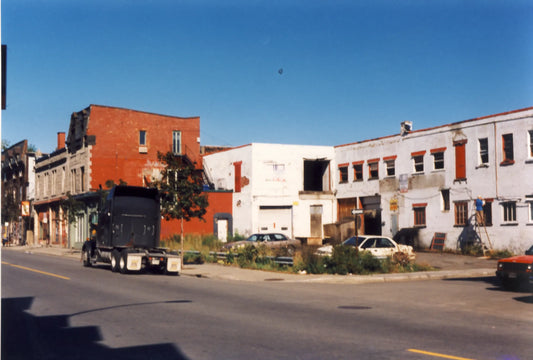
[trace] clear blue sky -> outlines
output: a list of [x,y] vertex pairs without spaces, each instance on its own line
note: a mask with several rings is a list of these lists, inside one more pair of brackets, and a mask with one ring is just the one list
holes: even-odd
[[361,1],[321,0],[188,0],[2,0],[1,42],[8,45],[7,110],[2,111],[2,138],[13,144],[25,138],[45,153],[55,150],[57,131],[68,131],[70,114],[93,104],[113,106],[182,117],[201,116],[201,145],[239,145],[256,142],[321,145],[336,145],[398,133],[402,121],[413,120],[415,130],[492,114],[533,106],[533,1],[464,0]]

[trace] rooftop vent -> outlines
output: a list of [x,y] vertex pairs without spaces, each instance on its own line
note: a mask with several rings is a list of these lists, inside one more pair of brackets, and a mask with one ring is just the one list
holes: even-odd
[[402,136],[407,134],[412,131],[412,122],[410,121],[405,121],[401,123],[401,134]]

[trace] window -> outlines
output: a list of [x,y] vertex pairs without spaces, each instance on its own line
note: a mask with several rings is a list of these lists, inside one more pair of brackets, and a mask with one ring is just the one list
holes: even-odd
[[492,226],[492,198],[491,200],[487,199],[485,199],[485,203],[483,206],[484,225],[487,226]]
[[502,203],[503,213],[503,222],[505,223],[516,222],[516,202],[512,201],[507,201],[509,202],[504,202]]
[[466,226],[468,223],[468,202],[466,201],[458,201],[460,202],[455,202],[455,226]]
[[431,152],[434,158],[434,164],[433,169],[436,170],[440,170],[444,169],[444,152],[447,148],[439,148],[437,149],[432,149]]
[[390,157],[385,157],[384,160],[386,168],[386,176],[391,177],[395,176],[395,162],[396,156],[388,156]]
[[422,203],[420,204],[413,204],[414,220],[414,226],[417,227],[421,227],[426,226],[426,211],[427,203]]
[[347,183],[348,181],[348,164],[343,164],[339,165],[339,183]]
[[503,156],[503,160],[501,164],[502,165],[510,165],[514,164],[514,160],[513,141],[513,135],[511,134],[506,134],[502,135]]
[[173,131],[173,139],[172,148],[173,154],[177,155],[181,155],[181,131]]
[[362,161],[360,162],[355,162],[353,163],[354,175],[354,181],[362,181],[363,179],[363,163]]
[[528,216],[528,220],[530,223],[533,222],[533,201],[528,201],[527,204],[528,210],[529,212]]
[[479,162],[481,165],[488,164],[489,160],[488,138],[482,138],[480,139],[479,140]]
[[414,152],[411,154],[413,161],[414,173],[423,173],[424,171],[424,157],[425,151],[421,151],[419,152]]
[[140,130],[139,133],[139,145],[142,146],[146,146],[146,131],[144,130]]
[[442,210],[445,211],[449,211],[450,209],[450,190],[448,189],[442,189],[441,192],[441,198]]
[[533,158],[533,130],[529,130],[528,133],[528,143],[529,151],[528,156],[529,158]]
[[466,180],[466,155],[465,146],[468,140],[464,140],[454,141],[453,146],[454,144],[455,150],[455,169],[456,167],[455,181],[462,181]]
[[371,159],[373,160],[368,160],[369,174],[369,179],[379,179],[379,159]]

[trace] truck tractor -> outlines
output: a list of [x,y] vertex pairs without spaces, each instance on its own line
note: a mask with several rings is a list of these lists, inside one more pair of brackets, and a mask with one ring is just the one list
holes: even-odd
[[89,267],[99,262],[110,264],[112,271],[121,273],[138,272],[149,269],[172,275],[178,275],[181,271],[181,258],[177,252],[170,252],[166,249],[160,247],[160,229],[161,221],[159,193],[157,189],[120,185],[112,188],[100,205],[97,220],[95,215],[90,222],[91,236],[84,244],[82,248],[82,261],[84,266]]

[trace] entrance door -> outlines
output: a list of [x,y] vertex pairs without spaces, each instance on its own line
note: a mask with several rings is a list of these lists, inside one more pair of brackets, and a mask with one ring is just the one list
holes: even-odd
[[228,224],[228,221],[225,219],[220,219],[218,220],[217,221],[217,237],[219,241],[223,242],[227,242]]
[[311,237],[314,238],[318,238],[322,239],[322,217],[323,209],[322,205],[311,205],[310,208],[310,227]]

